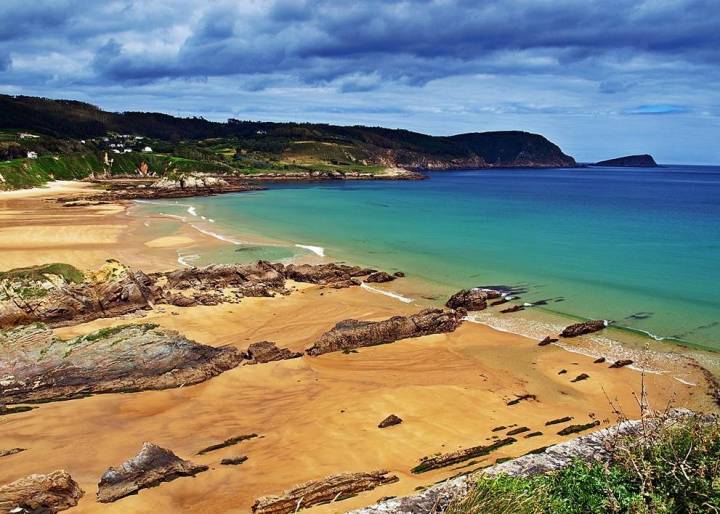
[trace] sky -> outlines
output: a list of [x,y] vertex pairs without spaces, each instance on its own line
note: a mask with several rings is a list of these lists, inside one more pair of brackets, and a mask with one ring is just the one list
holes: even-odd
[[720,164],[720,0],[582,1],[556,0],[294,0],[235,1],[217,0],[93,0],[0,0],[0,93],[78,99],[111,111],[156,111],[223,121],[230,117],[249,120],[326,122],[403,128],[438,135],[495,130],[521,130],[542,133],[582,163],[633,153],[652,153],[660,163]]

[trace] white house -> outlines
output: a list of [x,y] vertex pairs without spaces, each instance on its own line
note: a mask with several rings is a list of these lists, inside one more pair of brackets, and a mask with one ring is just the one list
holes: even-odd
[[27,158],[32,159],[37,159],[38,155],[37,152],[33,151],[28,151],[27,154]]
[[39,138],[39,136],[29,133],[24,133],[22,132],[18,134],[20,139],[33,138]]
[[142,150],[142,152],[149,153],[153,152],[152,151],[152,148],[148,146],[145,146]]

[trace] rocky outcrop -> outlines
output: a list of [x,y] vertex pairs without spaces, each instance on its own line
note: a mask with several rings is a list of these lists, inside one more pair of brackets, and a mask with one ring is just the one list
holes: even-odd
[[27,450],[25,448],[21,448],[17,447],[16,448],[12,448],[7,450],[0,450],[0,457],[4,457],[17,454]]
[[268,341],[262,341],[251,344],[243,355],[243,358],[247,361],[246,364],[253,364],[297,358],[303,355],[301,352],[293,352],[286,348],[279,348],[274,342]]
[[616,361],[609,366],[611,368],[616,368],[614,369],[621,368],[633,364],[633,361],[629,359],[622,359]]
[[96,394],[172,388],[199,383],[237,366],[242,360],[241,352],[231,347],[214,347],[198,344],[173,331],[158,329],[154,324],[117,326],[65,341],[55,338],[51,331],[41,326],[32,325],[0,334],[0,347],[4,348],[0,361],[0,395],[7,404],[64,400]]
[[124,497],[135,494],[142,489],[156,486],[164,482],[171,481],[180,477],[193,476],[208,469],[206,465],[197,465],[180,458],[170,451],[151,443],[145,442],[137,455],[116,468],[111,467],[103,474],[98,485],[97,500],[102,503],[113,502]]
[[606,160],[595,163],[595,166],[618,167],[658,167],[657,163],[651,155],[647,154],[641,154],[637,155],[632,155]]
[[559,339],[548,336],[541,340],[538,344],[538,346],[546,346],[558,341],[558,340]]
[[299,282],[311,283],[324,285],[341,284],[345,286],[350,285],[359,285],[360,281],[355,279],[373,274],[376,270],[334,263],[314,265],[305,264],[299,265],[290,264],[283,269],[285,276],[289,279]]
[[431,457],[425,457],[421,459],[419,464],[410,471],[416,474],[445,467],[478,457],[487,455],[502,447],[515,443],[517,440],[512,437],[507,437],[496,441],[488,445],[481,445]]
[[40,322],[55,326],[60,326],[70,323],[81,323],[101,317],[113,317],[150,307],[150,287],[152,283],[148,276],[139,271],[133,271],[116,261],[108,261],[103,267],[92,273],[81,283],[68,282],[59,278],[41,277],[33,277],[3,282],[4,300],[0,302],[0,330],[24,324]]
[[452,295],[445,305],[447,307],[453,309],[463,308],[469,311],[477,311],[487,309],[487,299],[493,299],[500,298],[503,294],[497,290],[478,288],[462,290]]
[[585,334],[597,332],[607,327],[610,323],[606,320],[591,320],[571,325],[565,328],[560,335],[565,338],[570,338],[579,336]]
[[287,266],[261,261],[251,264],[210,265],[205,267],[183,269],[146,275],[141,271],[133,270],[116,261],[109,261],[97,271],[88,273],[82,282],[71,282],[58,277],[37,276],[8,279],[0,276],[0,330],[41,321],[53,327],[85,322],[104,317],[114,317],[149,308],[156,304],[168,304],[183,307],[239,302],[243,297],[268,297],[278,294],[287,294],[285,283],[286,279],[335,287],[349,287],[361,284],[359,277],[371,275],[375,270],[333,263],[314,265]]
[[333,475],[323,479],[307,482],[294,487],[277,496],[266,496],[257,499],[252,506],[252,513],[257,514],[289,514],[301,509],[324,503],[340,501],[355,495],[360,492],[372,490],[379,486],[397,482],[398,478],[393,475],[389,475],[387,471],[375,471],[368,473],[347,473]]
[[307,354],[314,356],[337,351],[346,351],[356,348],[391,343],[397,340],[453,331],[461,324],[461,318],[457,313],[444,311],[440,309],[427,309],[411,316],[396,316],[389,319],[377,322],[355,320],[351,319],[337,323],[334,328],[322,335],[318,341],[305,350]]
[[382,271],[377,271],[379,272],[371,273],[365,280],[365,282],[372,283],[380,283],[389,282],[395,280],[397,277],[386,272]]
[[59,470],[46,474],[33,474],[6,485],[0,487],[0,514],[51,514],[66,510],[76,506],[84,493],[78,484],[66,471]]
[[385,428],[396,425],[400,424],[404,421],[403,420],[397,416],[393,414],[391,414],[378,424],[378,428]]

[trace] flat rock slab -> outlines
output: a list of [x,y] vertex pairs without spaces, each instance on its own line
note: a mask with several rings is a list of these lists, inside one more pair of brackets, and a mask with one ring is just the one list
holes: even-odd
[[371,490],[382,485],[398,482],[398,477],[393,475],[388,476],[388,471],[375,471],[367,473],[348,473],[333,475],[320,480],[306,482],[284,492],[278,496],[267,496],[257,499],[253,505],[252,510],[254,514],[286,514],[293,513],[300,509],[349,498],[360,492]]
[[172,388],[201,382],[237,366],[242,360],[241,352],[231,347],[214,347],[198,344],[173,331],[159,329],[156,325],[144,324],[112,327],[66,341],[58,339],[45,327],[32,325],[0,334],[0,395],[7,404],[64,400],[96,394]]
[[33,474],[6,485],[0,487],[0,513],[26,514],[35,513],[51,514],[69,509],[77,505],[84,492],[66,471],[60,470],[45,474]]
[[181,477],[193,476],[208,469],[206,465],[198,465],[180,458],[171,451],[160,447],[154,444],[145,442],[137,455],[116,468],[111,467],[103,474],[98,485],[97,500],[103,503],[113,502],[124,497],[135,494],[142,489],[153,487],[165,482]]
[[247,362],[244,364],[250,364],[265,363],[275,361],[284,360],[302,357],[304,353],[298,352],[293,352],[286,348],[280,348],[274,342],[268,341],[262,341],[250,344],[243,356]]
[[588,321],[571,325],[565,328],[560,335],[565,338],[571,338],[590,333],[593,333],[602,330],[608,326],[609,322],[606,320],[590,320]]

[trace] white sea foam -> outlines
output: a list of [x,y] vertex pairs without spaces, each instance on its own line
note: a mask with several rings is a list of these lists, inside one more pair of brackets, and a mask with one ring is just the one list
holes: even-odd
[[297,244],[294,246],[308,250],[313,253],[321,257],[325,257],[325,251],[323,247],[318,246],[306,245]]
[[673,377],[675,380],[683,384],[688,386],[695,387],[697,386],[697,384],[687,381],[678,377]]
[[188,267],[193,267],[191,266],[193,265],[189,263],[192,262],[197,261],[200,257],[199,255],[195,254],[190,254],[184,255],[178,254],[178,258],[177,260],[180,265]]
[[180,216],[177,215],[160,212],[159,214],[162,216],[168,217],[173,219],[177,219],[183,222],[187,222],[187,218]]
[[194,206],[190,206],[187,208],[187,212],[193,216],[197,216],[197,213]]
[[191,227],[204,234],[222,241],[237,245],[245,244],[241,241],[238,241],[222,234],[221,234],[207,230],[193,224],[190,224]]
[[209,219],[207,220],[211,223],[215,223],[215,220],[213,219]]
[[368,285],[366,282],[361,283],[361,287],[369,291],[391,297],[400,301],[404,303],[412,303],[413,299],[404,296],[394,292],[390,291],[381,290]]

